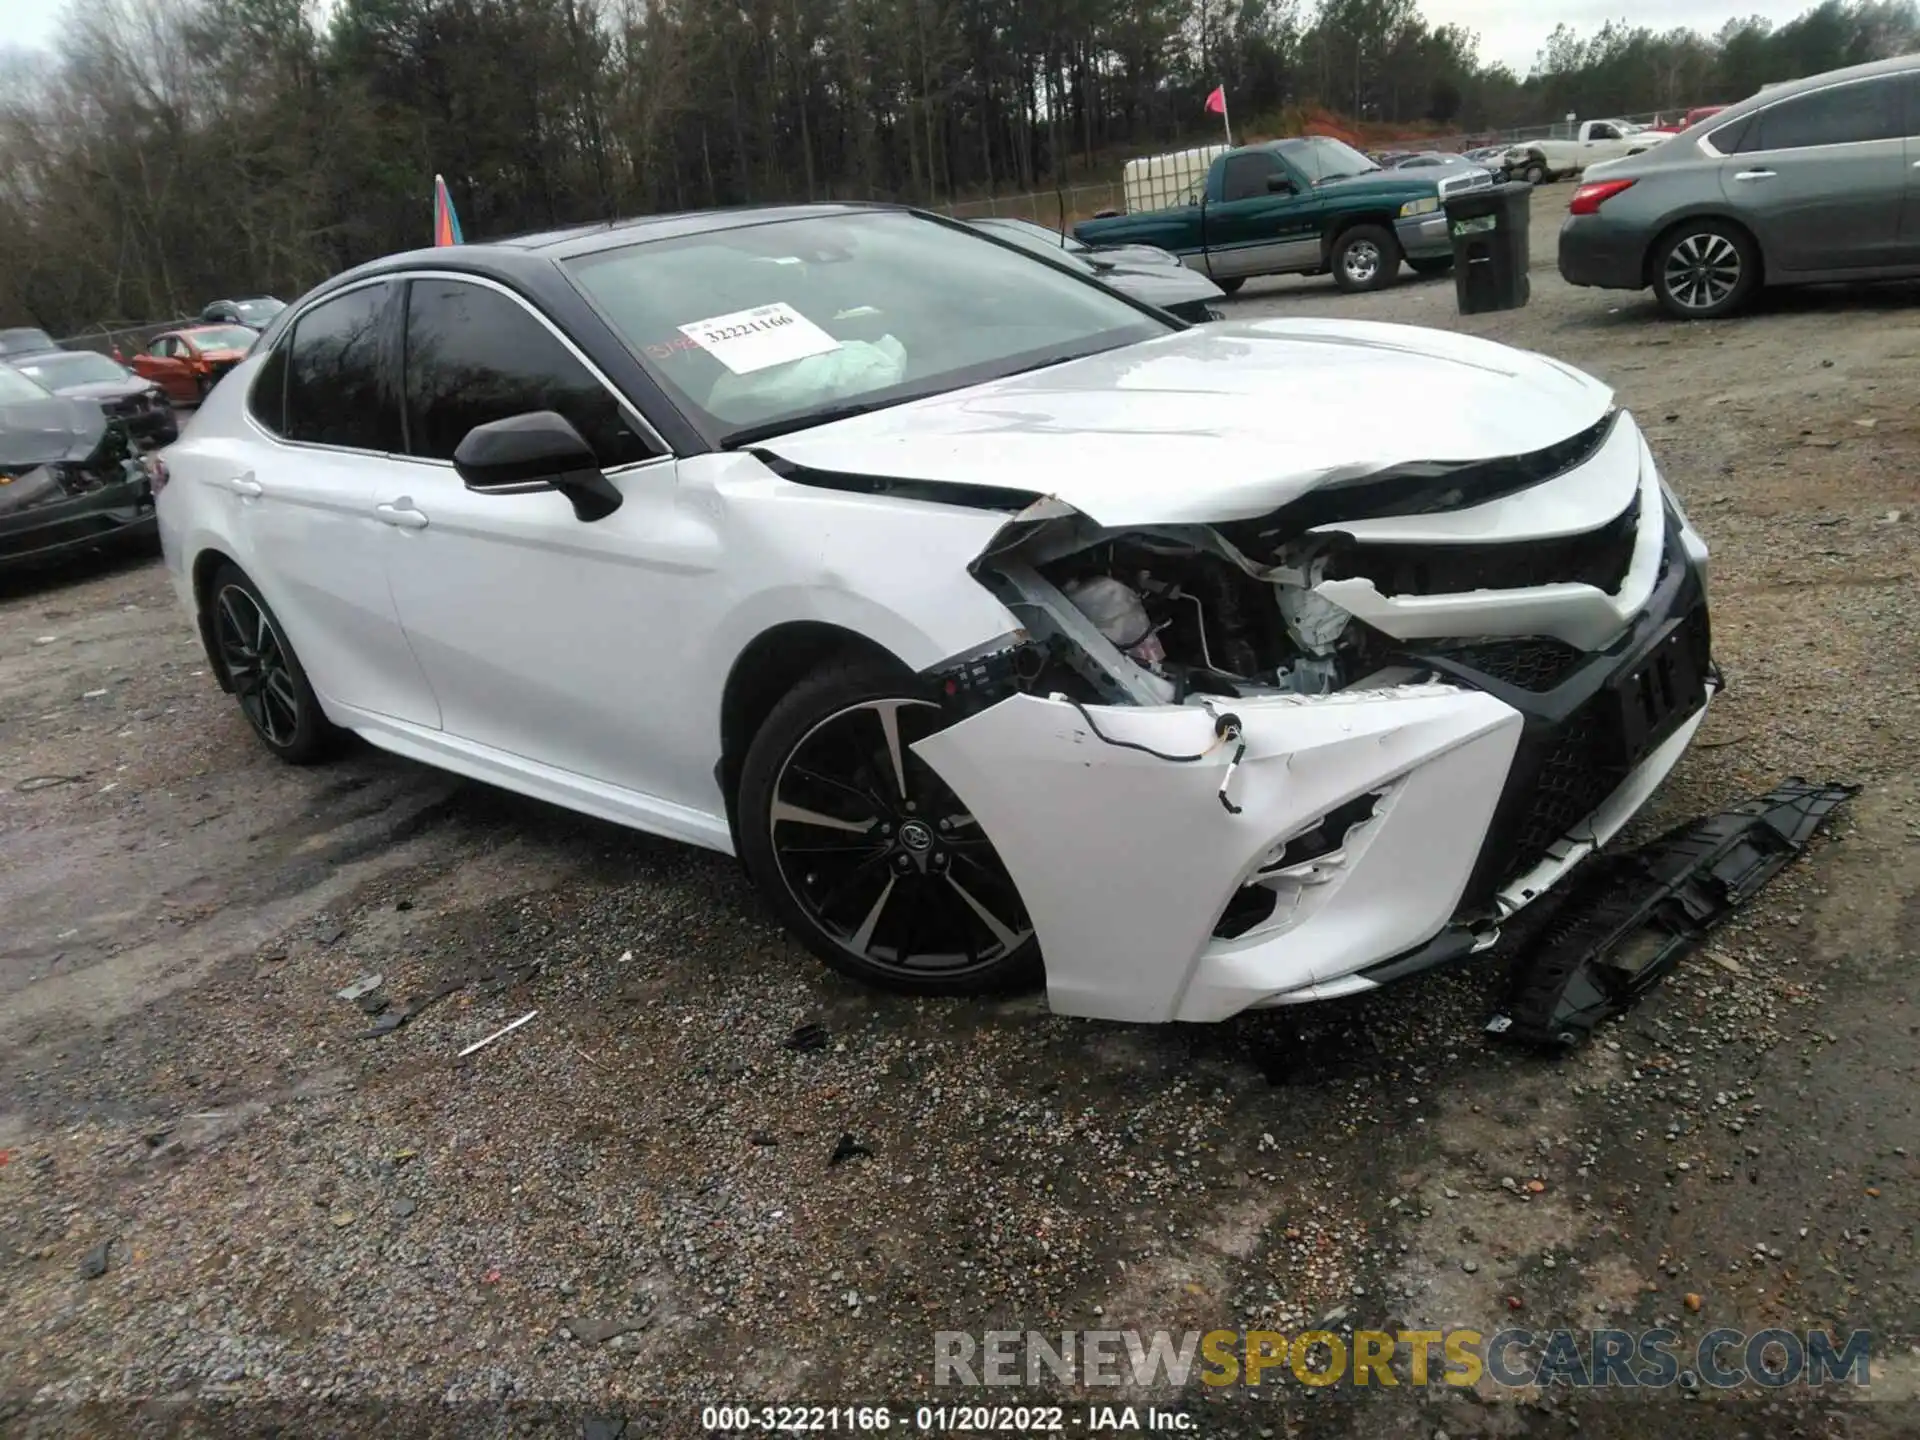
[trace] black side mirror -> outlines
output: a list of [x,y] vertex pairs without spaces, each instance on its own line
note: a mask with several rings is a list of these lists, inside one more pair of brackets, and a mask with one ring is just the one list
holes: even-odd
[[1268,176],[1266,187],[1270,193],[1292,193],[1295,188],[1290,178],[1277,174]]
[[579,521],[590,522],[605,518],[620,507],[624,497],[601,470],[592,449],[567,419],[552,411],[535,411],[476,426],[462,439],[454,454],[454,467],[468,489],[480,494],[524,494],[553,489],[567,496]]

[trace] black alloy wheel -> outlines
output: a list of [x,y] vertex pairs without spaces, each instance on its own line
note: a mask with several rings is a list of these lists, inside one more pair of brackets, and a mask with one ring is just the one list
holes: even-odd
[[334,733],[299,663],[264,598],[246,575],[230,564],[217,573],[209,590],[216,651],[239,705],[258,737],[278,756],[295,764],[320,758]]
[[888,666],[850,661],[818,671],[781,701],[755,740],[743,769],[739,803],[742,855],[761,890],[808,947],[842,973],[889,988],[931,994],[1000,990],[1029,983],[1039,972],[1038,944],[1017,886],[978,822],[933,769],[912,752],[912,745],[944,726],[947,714]]

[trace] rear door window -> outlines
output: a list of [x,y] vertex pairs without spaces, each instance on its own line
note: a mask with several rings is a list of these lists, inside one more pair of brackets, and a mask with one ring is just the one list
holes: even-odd
[[1901,77],[1888,77],[1831,87],[1783,101],[1758,113],[1754,125],[1743,140],[1742,151],[1774,151],[1867,142],[1901,137],[1905,130],[1900,81]]
[[381,452],[399,452],[403,445],[398,401],[382,367],[382,324],[392,286],[382,283],[359,287],[310,308],[295,322],[288,347],[284,423],[285,438],[298,442]]

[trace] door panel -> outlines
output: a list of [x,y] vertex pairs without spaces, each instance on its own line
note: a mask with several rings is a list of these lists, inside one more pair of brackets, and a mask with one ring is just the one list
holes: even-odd
[[387,528],[372,511],[385,474],[399,463],[381,457],[298,447],[275,448],[252,474],[259,497],[233,496],[237,523],[250,551],[248,568],[281,619],[317,691],[327,699],[422,726],[439,727],[440,712],[425,675],[402,630],[387,576]]
[[402,464],[379,452],[400,446],[399,403],[382,365],[383,339],[393,319],[392,285],[384,283],[348,290],[305,311],[260,370],[247,403],[256,422],[288,443],[255,445],[255,469],[227,478],[236,529],[246,541],[245,565],[279,615],[317,691],[326,699],[422,726],[438,726],[440,710],[403,634],[387,578],[386,528],[373,511],[386,472]]
[[621,508],[600,521],[582,523],[559,493],[482,495],[466,490],[450,467],[417,463],[387,502],[425,516],[425,526],[387,531],[390,579],[405,631],[440,700],[447,734],[702,812],[712,805],[712,747],[685,754],[690,725],[673,697],[686,662],[687,636],[710,634],[718,622],[715,576],[722,549],[710,519],[679,504],[674,461],[662,460],[613,477],[624,498]]
[[[1228,157],[1223,200],[1208,203],[1205,212],[1205,233],[1210,273],[1219,279],[1311,267],[1319,262],[1319,232],[1322,204],[1304,179],[1291,171],[1276,153],[1253,151]],[[1267,174],[1289,181],[1295,189],[1277,194],[1266,189]]]
[[1722,192],[1760,239],[1770,268],[1778,273],[1801,274],[1871,268],[1897,263],[1908,180],[1898,76],[1832,86],[1796,95],[1758,112],[1741,135],[1739,151],[1721,164]]
[[[704,575],[718,563],[719,546],[709,519],[679,506],[674,464],[657,440],[558,332],[519,299],[470,279],[426,275],[407,282],[402,387],[412,461],[397,468],[375,501],[385,509],[390,580],[402,624],[440,702],[448,734],[566,771],[705,811],[712,799],[711,754],[690,769],[674,747],[690,728],[672,702],[686,636],[710,633],[716,599]],[[582,522],[559,493],[477,494],[466,489],[450,459],[472,427],[539,410],[554,410],[574,425],[624,495],[621,508],[596,522]]]
[[1898,243],[1898,263],[1904,265],[1920,265],[1920,71],[1907,73],[1902,79],[1904,126],[1904,153],[1906,181]]

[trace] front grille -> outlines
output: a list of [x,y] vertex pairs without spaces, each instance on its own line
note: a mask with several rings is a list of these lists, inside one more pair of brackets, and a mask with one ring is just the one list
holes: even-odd
[[1572,645],[1545,636],[1510,640],[1493,640],[1464,645],[1431,648],[1428,652],[1507,685],[1534,692],[1552,691],[1589,656]]
[[1368,578],[1383,596],[1421,596],[1544,586],[1557,583],[1583,583],[1614,595],[1624,581],[1637,539],[1640,505],[1637,499],[1613,521],[1596,530],[1559,539],[1477,544],[1362,544],[1345,540],[1329,559],[1324,578],[1331,579]]

